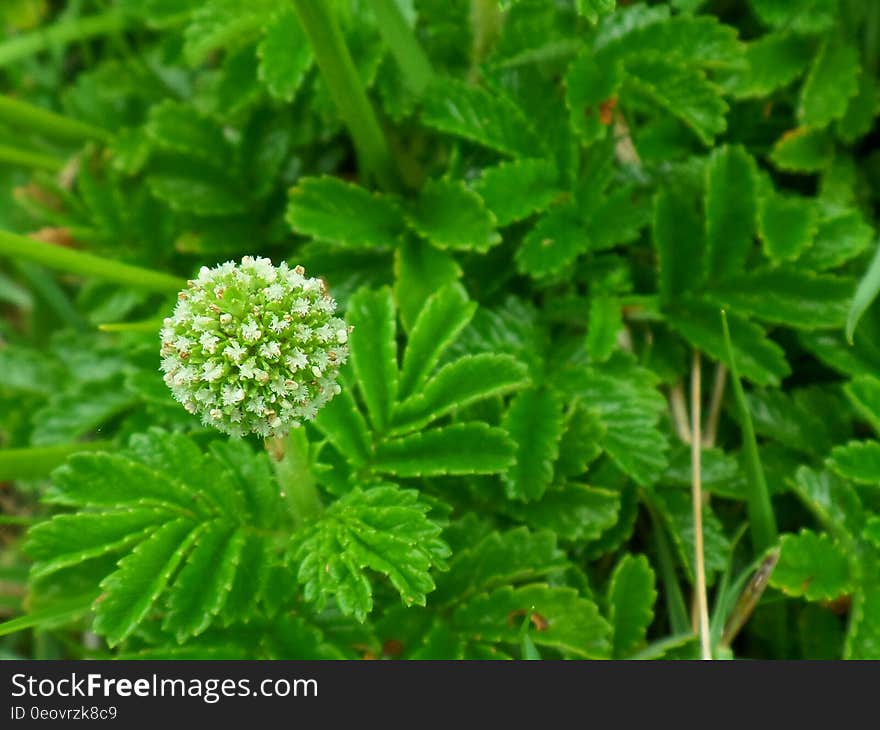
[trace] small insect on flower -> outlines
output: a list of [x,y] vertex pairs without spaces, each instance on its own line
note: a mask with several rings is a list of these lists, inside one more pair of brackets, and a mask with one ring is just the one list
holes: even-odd
[[205,424],[237,437],[253,432],[264,437],[279,437],[313,417],[340,389],[336,382],[339,367],[347,358],[348,325],[335,315],[335,301],[327,295],[323,281],[306,277],[302,267],[289,268],[285,262],[275,267],[269,259],[245,256],[238,265],[230,261],[212,268],[202,267],[198,275],[179,296],[173,315],[165,319],[161,334],[162,370],[174,396],[188,411],[199,414]]

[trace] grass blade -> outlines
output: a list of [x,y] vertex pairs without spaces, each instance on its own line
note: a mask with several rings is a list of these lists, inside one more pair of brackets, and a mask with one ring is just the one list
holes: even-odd
[[846,324],[846,337],[849,344],[853,344],[853,335],[860,319],[880,291],[880,244],[865,274],[858,283],[848,314]]

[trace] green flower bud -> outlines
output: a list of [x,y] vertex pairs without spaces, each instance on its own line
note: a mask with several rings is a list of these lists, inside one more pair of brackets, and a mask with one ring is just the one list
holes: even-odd
[[282,436],[316,415],[317,410],[341,390],[336,381],[339,367],[347,359],[349,326],[334,316],[336,302],[327,295],[323,280],[306,277],[302,267],[289,268],[283,261],[277,268],[269,259],[245,256],[239,266],[230,261],[210,269],[205,266],[180,294],[173,315],[165,319],[161,335],[161,368],[174,396],[189,412],[199,414],[204,423],[238,438],[252,432],[264,437]]

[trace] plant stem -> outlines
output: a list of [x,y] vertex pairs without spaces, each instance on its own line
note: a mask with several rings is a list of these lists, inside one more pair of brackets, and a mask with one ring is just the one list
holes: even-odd
[[395,59],[406,82],[413,92],[420,95],[432,80],[434,74],[430,61],[416,38],[414,31],[407,23],[396,0],[372,0],[373,9],[381,34]]
[[5,163],[29,168],[46,170],[50,172],[56,172],[61,170],[66,162],[62,159],[54,156],[41,153],[4,145],[0,145],[0,163]]
[[691,378],[691,407],[692,423],[691,427],[692,487],[692,497],[695,553],[696,603],[698,618],[699,634],[701,642],[701,659],[708,660],[712,659],[704,552],[702,508],[703,504],[701,484],[701,451],[702,447],[701,428],[701,363],[699,351],[694,351]]
[[266,448],[272,458],[277,480],[282,490],[282,496],[286,497],[294,522],[298,526],[320,512],[323,508],[315,479],[312,474],[308,440],[304,428],[293,429],[286,437],[267,440]]
[[740,418],[742,433],[742,445],[745,456],[747,475],[747,503],[752,543],[756,554],[762,553],[777,542],[778,532],[764,472],[761,463],[753,423],[739,376],[733,353],[726,313],[722,310],[721,317],[723,332],[731,373],[731,382]]
[[2,67],[44,51],[75,41],[80,41],[93,37],[113,33],[123,29],[129,25],[132,19],[128,14],[116,10],[112,10],[105,13],[58,23],[10,38],[0,44],[0,67]]
[[719,362],[716,367],[715,376],[710,404],[709,416],[703,439],[703,447],[710,448],[714,447],[717,437],[717,432],[724,395],[727,377],[727,368],[723,363]]
[[112,138],[112,134],[105,129],[60,115],[37,106],[0,94],[0,122],[16,127],[21,127],[30,132],[40,133],[53,139],[78,142],[89,141],[107,142]]
[[26,260],[41,264],[50,268],[76,274],[101,278],[134,287],[157,291],[178,291],[186,287],[186,281],[171,275],[123,263],[64,247],[50,244],[6,231],[0,230],[0,256],[12,257],[18,260]]
[[0,450],[0,481],[7,481],[17,479],[32,479],[45,477],[57,466],[64,462],[68,456],[74,453],[85,451],[98,451],[108,449],[111,445],[111,441],[89,441],[50,446],[9,449]]
[[298,17],[309,40],[318,66],[332,98],[352,138],[363,174],[376,180],[385,189],[397,189],[397,181],[389,146],[364,88],[341,31],[333,15],[332,3],[325,0],[293,0]]
[[680,439],[685,444],[689,444],[693,441],[687,414],[684,392],[682,385],[679,381],[670,390],[669,396],[672,419],[676,433]]
[[666,533],[663,520],[653,501],[653,496],[649,489],[640,490],[640,496],[650,515],[652,526],[652,539],[656,552],[661,579],[663,583],[671,631],[675,634],[692,634],[685,603],[676,572],[675,563]]

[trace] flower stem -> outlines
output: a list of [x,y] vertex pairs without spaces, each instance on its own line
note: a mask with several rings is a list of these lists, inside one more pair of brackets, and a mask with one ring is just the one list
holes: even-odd
[[407,84],[415,94],[421,94],[432,80],[434,73],[428,58],[402,13],[396,0],[373,0],[372,5],[380,31],[390,51],[394,57]]
[[93,141],[105,142],[112,139],[112,134],[106,130],[81,121],[72,119],[8,96],[0,95],[0,123],[23,128],[30,132],[39,133],[54,139],[74,142]]
[[65,163],[63,159],[55,156],[4,145],[0,145],[0,163],[5,163],[33,169],[39,169],[46,170],[50,172],[57,172],[61,170]]
[[115,9],[105,13],[58,23],[10,38],[0,44],[0,68],[38,53],[76,41],[81,41],[92,37],[114,33],[127,27],[132,22],[132,17]]
[[292,430],[286,437],[267,440],[266,448],[272,458],[277,480],[282,490],[282,496],[286,497],[295,525],[300,525],[316,514],[320,513],[323,508],[315,479],[312,475],[309,444],[303,427]]
[[24,236],[0,230],[0,256],[7,256],[19,260],[28,260],[54,269],[85,276],[92,276],[143,289],[158,291],[179,291],[186,286],[186,281],[168,274],[118,262],[95,255],[60,246],[49,244]]
[[695,602],[701,646],[701,658],[705,660],[712,659],[704,552],[703,519],[702,515],[703,499],[701,485],[701,460],[702,438],[701,415],[701,363],[699,351],[694,351],[691,378],[691,412],[692,416],[691,431],[692,483],[692,499],[694,530],[695,558]]
[[363,174],[376,180],[385,189],[396,189],[398,184],[389,146],[357,71],[341,31],[333,14],[332,4],[324,0],[294,0],[295,9],[312,47],[318,67],[334,102],[352,138]]

